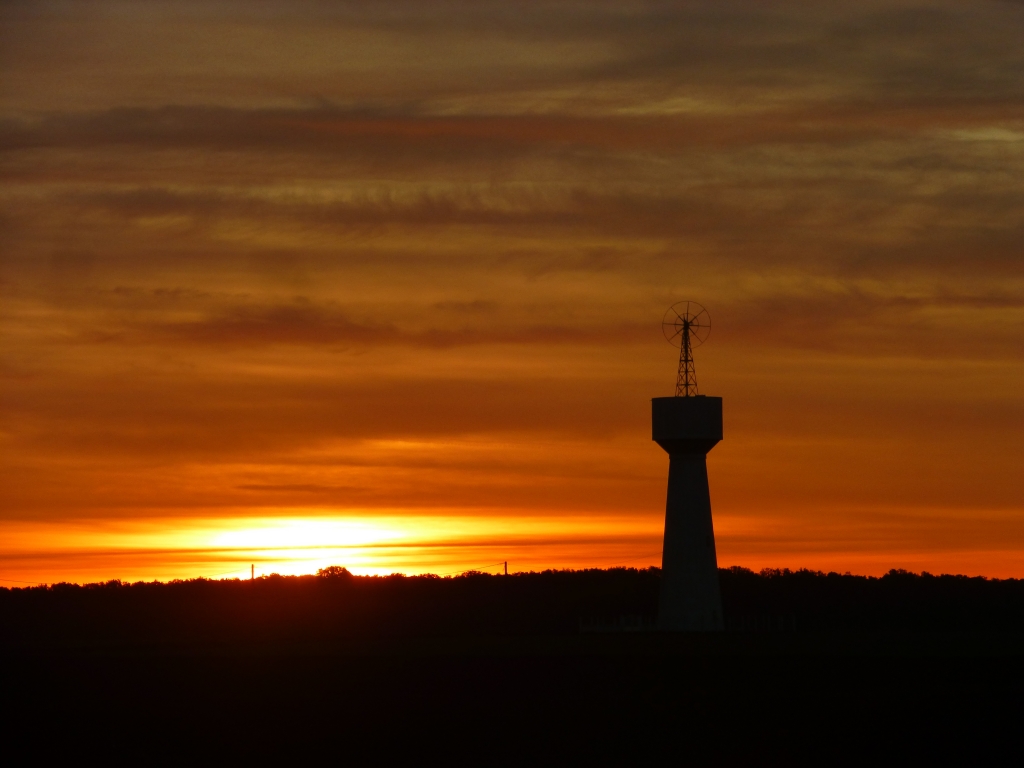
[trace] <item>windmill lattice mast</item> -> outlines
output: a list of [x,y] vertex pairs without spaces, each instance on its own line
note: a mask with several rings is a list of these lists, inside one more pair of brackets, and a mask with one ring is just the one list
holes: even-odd
[[682,326],[679,363],[675,395],[677,397],[687,397],[696,396],[698,392],[690,335],[690,320],[683,320]]

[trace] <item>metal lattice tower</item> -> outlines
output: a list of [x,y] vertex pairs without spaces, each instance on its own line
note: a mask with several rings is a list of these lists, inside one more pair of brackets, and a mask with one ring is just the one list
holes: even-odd
[[696,302],[684,301],[670,307],[663,320],[663,330],[667,339],[680,347],[680,353],[675,393],[675,397],[690,397],[698,395],[698,389],[692,350],[706,339],[710,331],[710,317],[706,310]]
[[682,342],[680,346],[680,355],[675,393],[675,397],[688,397],[698,395],[698,390],[690,338],[690,330],[684,322],[684,328],[682,332]]

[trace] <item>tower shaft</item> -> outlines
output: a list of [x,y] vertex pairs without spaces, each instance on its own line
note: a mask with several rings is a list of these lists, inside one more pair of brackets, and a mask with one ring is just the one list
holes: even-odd
[[661,629],[681,631],[721,631],[723,626],[715,544],[705,455],[671,454],[666,509],[662,569],[662,585],[659,600],[658,624]]

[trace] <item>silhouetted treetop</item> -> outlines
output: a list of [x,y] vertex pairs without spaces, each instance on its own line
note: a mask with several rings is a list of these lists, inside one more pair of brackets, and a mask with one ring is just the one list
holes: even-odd
[[[472,571],[454,576],[356,576],[341,566],[328,566],[309,576],[266,575],[255,579],[197,579],[129,584],[118,580],[82,585],[64,583],[26,588],[0,588],[0,647],[41,647],[67,645],[282,642],[352,638],[389,638],[470,635],[564,635],[601,627],[649,627],[654,623],[661,570],[628,568],[563,570],[495,575]],[[910,573],[895,569],[880,577],[783,569],[750,570],[736,567],[719,570],[728,630],[847,631],[1024,631],[1024,580]]]

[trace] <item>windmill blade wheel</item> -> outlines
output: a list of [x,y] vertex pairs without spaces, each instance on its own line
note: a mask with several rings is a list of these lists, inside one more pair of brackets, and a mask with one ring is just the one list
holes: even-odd
[[682,301],[674,304],[666,311],[662,324],[663,332],[667,341],[677,346],[682,346],[684,333],[689,336],[691,348],[699,346],[708,338],[711,326],[709,313],[703,306],[693,301]]

